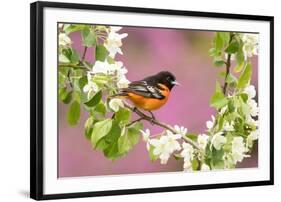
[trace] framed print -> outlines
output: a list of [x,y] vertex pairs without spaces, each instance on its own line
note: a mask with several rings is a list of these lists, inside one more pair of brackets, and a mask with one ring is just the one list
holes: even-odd
[[47,2],[36,2],[31,4],[31,163],[30,196],[36,200],[126,194],[252,186],[273,184],[273,42],[274,17],[264,16],[139,8]]

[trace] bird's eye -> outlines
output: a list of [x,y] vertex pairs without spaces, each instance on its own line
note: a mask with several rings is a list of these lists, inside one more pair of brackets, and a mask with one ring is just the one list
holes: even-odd
[[172,79],[169,75],[167,78],[167,81],[171,81]]

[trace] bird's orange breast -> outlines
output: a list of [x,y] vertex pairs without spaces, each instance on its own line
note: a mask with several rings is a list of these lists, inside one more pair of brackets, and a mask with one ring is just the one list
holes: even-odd
[[167,101],[169,97],[170,92],[168,88],[165,86],[161,84],[158,85],[160,85],[162,89],[160,91],[163,96],[165,96],[165,98],[163,99],[149,98],[139,95],[132,93],[128,93],[128,97],[127,98],[132,101],[137,108],[140,108],[149,111],[156,110],[162,107]]

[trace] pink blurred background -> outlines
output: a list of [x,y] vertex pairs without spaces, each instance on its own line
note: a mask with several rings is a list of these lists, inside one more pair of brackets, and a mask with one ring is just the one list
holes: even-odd
[[[132,81],[138,80],[163,70],[168,70],[173,72],[181,86],[173,88],[169,101],[165,106],[153,113],[158,119],[171,125],[178,125],[187,127],[189,132],[202,133],[206,130],[206,121],[216,112],[209,105],[209,100],[215,88],[215,82],[218,78],[218,73],[225,67],[213,67],[212,60],[208,53],[215,32],[185,30],[147,28],[125,27],[118,33],[128,33],[128,37],[123,40],[122,50],[125,55],[118,55],[116,58],[124,63],[128,70],[127,78]],[[161,172],[182,171],[183,162],[175,160],[171,157],[166,165],[161,165],[159,161],[151,162],[144,142],[140,141],[126,156],[114,161],[111,161],[104,157],[101,152],[93,150],[89,141],[84,137],[84,123],[88,116],[86,112],[82,111],[80,122],[77,126],[73,127],[69,126],[66,120],[67,105],[59,103],[59,146],[58,177],[88,176]],[[257,148],[256,143],[253,152],[250,158],[246,158],[238,167],[258,167]],[[80,34],[74,32],[71,36],[73,42],[73,46],[82,54],[83,49],[81,42]],[[252,83],[257,87],[257,59],[255,56],[252,61],[253,67],[253,72]],[[161,129],[146,123],[144,128],[149,128],[154,133],[161,131]],[[89,49],[85,58],[92,62],[93,49]]]

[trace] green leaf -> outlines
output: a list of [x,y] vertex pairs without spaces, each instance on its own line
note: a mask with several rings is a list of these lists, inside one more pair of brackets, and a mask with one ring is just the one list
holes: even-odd
[[244,115],[247,116],[249,113],[250,115],[250,108],[248,104],[242,103],[241,105],[241,109]]
[[67,96],[68,92],[67,93],[67,88],[59,88],[59,98],[62,102]]
[[186,137],[187,137],[192,140],[195,141],[197,141],[198,135],[194,133],[188,133],[187,135],[186,133]]
[[177,160],[179,160],[183,158],[180,154],[173,154],[174,158]]
[[91,142],[94,148],[95,148],[99,140],[108,134],[112,127],[112,119],[106,119],[95,123],[93,127],[91,138]]
[[94,122],[94,118],[90,116],[86,121],[84,127],[85,128],[84,133],[86,137],[86,138],[90,140],[91,138],[93,127]]
[[75,49],[71,48],[73,49],[71,49],[72,51],[70,59],[71,63],[75,63],[79,62],[80,58],[79,54],[78,53]]
[[59,62],[62,63],[70,63],[70,59],[67,59],[69,58],[65,55],[61,53],[60,55],[59,53]]
[[105,61],[106,57],[107,57],[108,53],[107,49],[102,45],[97,45],[96,47],[95,56],[96,60],[103,61],[101,62]]
[[123,155],[119,153],[118,148],[118,140],[121,135],[121,129],[118,123],[117,124],[115,120],[112,125],[112,127],[110,131],[106,137],[105,135],[105,140],[108,144],[108,145],[104,150],[104,155],[109,159],[113,160]]
[[72,91],[69,91],[64,99],[62,100],[64,104],[69,104],[72,100]]
[[209,56],[214,57],[222,56],[221,55],[221,51],[216,49],[217,48],[211,48],[211,50],[210,48],[208,52]]
[[230,100],[228,103],[228,110],[230,113],[234,112],[235,108],[235,105],[233,100]]
[[239,63],[235,66],[234,71],[234,72],[238,73],[242,71],[245,65],[243,61],[242,63],[239,64]]
[[143,127],[142,123],[141,122],[137,122],[135,123],[129,127],[127,131],[127,135],[128,135],[132,144],[133,145],[137,144],[139,142],[140,132],[140,131]]
[[90,100],[84,103],[87,107],[93,107],[97,105],[101,100],[102,96],[102,91],[98,91]]
[[229,43],[230,37],[230,33],[228,32],[221,32],[217,33],[219,34],[221,39],[223,42],[223,46],[225,46]]
[[229,85],[230,83],[230,86],[235,87],[237,84],[237,78],[233,75],[230,73],[229,73],[226,79],[226,81]]
[[222,89],[221,85],[217,80],[216,83],[216,87],[215,92],[222,93]]
[[106,137],[104,137],[100,139],[97,144],[95,148],[97,150],[102,151],[106,150],[109,146],[110,145],[108,141],[106,141]]
[[101,102],[99,103],[95,106],[93,114],[94,113],[98,113],[104,116],[106,113],[106,107],[104,103]]
[[213,65],[217,67],[220,67],[224,65],[225,63],[225,61],[220,58],[215,58],[213,61]]
[[224,163],[223,158],[222,160],[224,154],[224,150],[223,149],[219,150],[213,149],[212,152],[212,157],[211,162],[212,168],[215,168],[220,169],[224,167]]
[[142,128],[142,124],[140,122],[136,122],[127,129],[123,128],[123,131],[119,139],[118,140],[118,151],[120,155],[126,154],[126,153],[132,149],[134,145],[135,145],[139,142],[140,134],[140,129]]
[[226,53],[233,54],[237,52],[239,48],[239,44],[237,40],[233,40],[225,50]]
[[108,56],[107,57],[107,62],[110,64],[114,64],[115,62],[115,61],[112,57]]
[[91,47],[96,45],[96,33],[92,30],[88,31],[87,28],[83,33],[83,45],[87,47]]
[[80,117],[80,104],[79,102],[75,100],[76,101],[72,102],[69,108],[67,113],[67,117],[68,123],[72,126],[76,125],[79,121]]
[[224,122],[224,117],[219,115],[217,116],[218,124],[218,130],[221,130],[223,126]]
[[132,147],[128,136],[129,135],[125,134],[121,136],[118,140],[118,152],[122,154],[124,154],[128,152],[131,148]]
[[217,50],[221,50],[223,48],[224,44],[224,42],[219,32],[218,33],[217,32],[214,40],[215,45],[215,49]]
[[222,92],[216,92],[212,97],[210,103],[211,106],[217,109],[219,109],[225,106],[228,102],[227,98],[226,98]]
[[245,68],[243,72],[240,77],[239,77],[237,86],[238,88],[242,88],[246,87],[246,86],[250,81],[252,73],[252,67],[250,63],[248,63]]
[[67,35],[73,32],[76,32],[82,30],[84,27],[84,25],[74,25],[74,24],[69,26],[64,30]]
[[64,54],[70,61],[72,53],[72,49],[70,48],[66,48],[62,50],[62,54]]
[[115,113],[115,119],[118,123],[123,124],[128,124],[131,118],[131,111],[129,109],[125,108],[121,108],[116,112]]
[[88,83],[87,76],[84,76],[80,78],[79,81],[79,85],[80,91],[83,91],[84,86]]
[[[237,65],[237,66],[241,66],[242,65],[244,68],[244,58],[243,45],[241,41],[239,44],[239,46],[238,50],[235,56],[236,57]],[[239,69],[239,68],[237,68],[237,72]],[[239,67],[241,68],[243,67]]]
[[198,170],[199,164],[198,160],[197,159],[193,159],[192,162],[192,170]]
[[222,49],[223,48],[227,45],[228,45],[230,38],[230,33],[228,32],[217,32],[215,37],[214,40],[215,48],[217,51]]
[[248,94],[245,93],[241,93],[240,96],[244,103],[247,103],[248,99]]
[[80,58],[80,56],[77,51],[73,48],[65,48],[67,49],[63,49],[61,54],[59,56],[59,62],[64,63],[72,63],[74,64],[79,62]]
[[155,147],[151,145],[150,145],[149,149],[148,153],[149,151],[149,157],[152,162],[156,161],[158,157],[158,156],[153,154],[153,151]]
[[223,150],[226,152],[231,152],[232,151],[232,147],[233,135],[230,133],[229,133],[225,136],[227,140],[225,145],[223,145]]
[[82,30],[81,32],[82,42],[84,41],[89,34],[90,32],[90,26],[85,26]]

